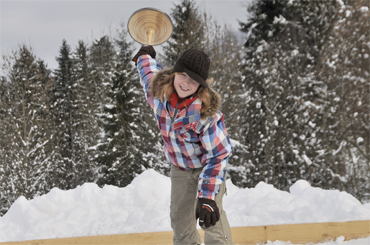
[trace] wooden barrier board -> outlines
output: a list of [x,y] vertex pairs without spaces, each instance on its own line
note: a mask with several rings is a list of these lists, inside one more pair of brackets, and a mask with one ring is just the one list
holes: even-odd
[[[337,222],[301,224],[278,225],[243,227],[233,227],[232,232],[234,244],[251,244],[264,243],[268,241],[289,241],[294,244],[316,243],[325,241],[334,240],[338,237],[344,236],[346,240],[369,237],[370,235],[370,220],[365,220],[361,221]],[[68,245],[72,244],[77,245],[109,245],[113,244],[128,245],[141,244],[139,245],[160,244],[172,244],[172,231],[166,232],[155,232],[97,236],[50,239],[28,241],[12,242],[8,242],[0,243],[0,245]],[[203,231],[200,231],[201,237],[204,235]]]

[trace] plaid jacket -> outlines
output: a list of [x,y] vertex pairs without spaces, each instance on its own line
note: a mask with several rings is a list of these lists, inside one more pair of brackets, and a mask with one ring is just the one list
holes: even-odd
[[200,111],[201,107],[201,100],[198,98],[191,104],[187,107],[180,110],[171,124],[171,118],[172,114],[170,103],[165,97],[163,104],[159,98],[153,98],[149,93],[149,89],[151,85],[151,81],[157,72],[164,69],[159,63],[148,55],[144,55],[138,58],[137,68],[140,76],[140,81],[145,93],[148,102],[154,111],[155,116],[164,142],[164,150],[167,160],[172,164],[183,170],[198,168],[204,168],[199,176],[198,195],[199,198],[203,198],[214,199],[215,195],[219,192],[220,184],[225,181],[225,176],[227,163],[231,150],[230,140],[224,124],[223,115],[220,111],[212,118],[201,119]]

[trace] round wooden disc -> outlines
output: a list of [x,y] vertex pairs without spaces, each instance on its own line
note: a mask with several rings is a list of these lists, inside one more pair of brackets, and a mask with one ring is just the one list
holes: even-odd
[[134,40],[141,44],[146,45],[153,45],[151,46],[159,45],[163,43],[171,36],[173,28],[172,22],[169,16],[165,13],[159,10],[151,8],[144,8],[138,10],[132,14],[128,22],[128,29],[129,33]]

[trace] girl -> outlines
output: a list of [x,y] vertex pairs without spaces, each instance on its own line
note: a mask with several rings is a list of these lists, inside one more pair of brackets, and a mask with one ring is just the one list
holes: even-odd
[[208,56],[202,51],[194,49],[186,50],[176,62],[172,69],[164,69],[155,59],[156,53],[152,46],[143,46],[133,59],[139,72],[141,82],[148,102],[153,109],[164,143],[165,156],[171,165],[171,202],[170,206],[171,226],[174,232],[173,244],[201,244],[201,239],[196,226],[198,216],[200,227],[205,231],[204,244],[232,244],[231,230],[225,213],[222,207],[222,199],[225,192],[226,166],[231,150],[231,144],[224,124],[223,115],[219,110],[221,102],[220,95],[209,87],[213,80],[208,78],[210,63]]

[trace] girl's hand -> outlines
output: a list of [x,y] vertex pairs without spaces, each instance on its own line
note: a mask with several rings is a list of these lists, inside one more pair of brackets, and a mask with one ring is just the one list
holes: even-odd
[[211,226],[210,225],[214,226],[219,219],[220,216],[218,207],[217,206],[215,201],[208,199],[203,198],[199,198],[198,200],[199,216],[199,226],[203,226],[204,225],[207,227]]
[[135,65],[137,65],[137,59],[141,56],[147,54],[145,55],[150,55],[154,60],[156,56],[156,52],[152,46],[148,45],[143,45],[145,46],[142,46],[138,52],[134,57],[134,58],[131,60],[135,62]]

